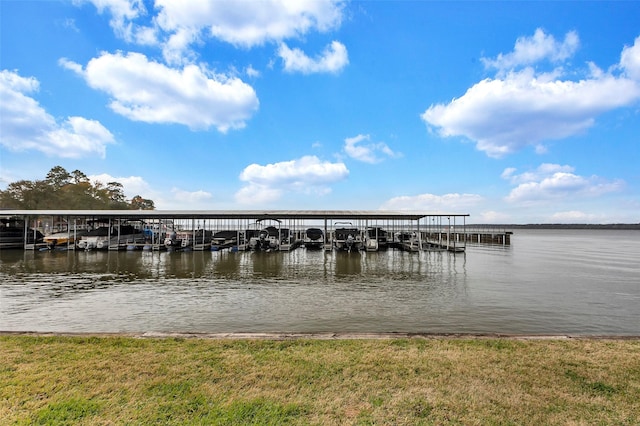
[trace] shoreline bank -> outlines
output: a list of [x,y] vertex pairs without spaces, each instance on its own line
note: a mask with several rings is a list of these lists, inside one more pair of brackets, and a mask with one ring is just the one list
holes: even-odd
[[0,417],[8,424],[385,424],[409,425],[424,424],[639,424],[640,403],[640,338],[615,337],[440,334],[376,333],[341,334],[241,333],[192,334],[164,333],[13,333],[0,334]]
[[0,336],[27,336],[50,337],[118,337],[148,339],[157,339],[176,338],[187,339],[272,340],[278,341],[289,340],[383,340],[402,339],[451,340],[479,339],[532,340],[640,340],[640,335],[593,335],[559,334],[516,334],[494,333],[431,333],[397,332],[316,332],[309,333],[285,332],[221,332],[211,333],[189,332],[50,332],[28,331],[8,331],[0,330]]

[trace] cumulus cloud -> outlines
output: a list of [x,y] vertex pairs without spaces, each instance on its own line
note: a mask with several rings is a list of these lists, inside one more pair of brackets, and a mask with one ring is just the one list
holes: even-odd
[[636,38],[633,46],[626,46],[623,50],[621,55],[620,66],[624,71],[627,76],[637,81],[640,81],[640,36]]
[[210,208],[213,200],[213,194],[203,190],[189,191],[175,187],[168,191],[164,190],[160,191],[152,187],[146,180],[139,176],[113,176],[107,173],[87,176],[91,182],[98,182],[106,186],[110,182],[117,182],[121,184],[123,188],[123,192],[128,199],[138,195],[144,198],[153,200],[154,204],[157,209],[190,209],[194,210]]
[[491,210],[487,211],[483,211],[477,216],[472,217],[475,223],[488,223],[486,224],[493,223],[493,224],[500,223],[504,224],[506,223],[510,223],[512,219],[510,215],[503,212],[499,212]]
[[127,198],[131,198],[137,195],[139,195],[146,199],[151,197],[147,195],[153,192],[149,185],[142,177],[138,176],[119,177],[113,176],[107,173],[100,174],[86,176],[93,183],[99,183],[106,186],[109,182],[116,182],[121,184],[123,188],[123,192]]
[[440,195],[426,193],[412,196],[400,196],[392,198],[382,204],[381,209],[388,210],[414,210],[427,211],[435,213],[441,212],[450,213],[453,211],[463,210],[477,205],[484,200],[480,195],[474,194],[463,194],[455,193]]
[[256,94],[253,88],[238,78],[213,73],[204,68],[193,65],[188,65],[181,68],[172,68],[150,60],[140,53],[132,53],[124,54],[120,52],[114,54],[104,53],[98,57],[91,59],[84,69],[80,65],[65,59],[60,60],[61,65],[80,74],[92,88],[104,91],[111,96],[110,108],[115,112],[132,120],[150,123],[172,123],[183,124],[193,130],[205,130],[213,126],[221,132],[244,127],[246,122],[257,109],[259,104]]
[[285,192],[291,192],[319,194],[325,194],[331,191],[330,184],[343,180],[348,176],[348,170],[344,163],[333,163],[322,161],[315,156],[305,156],[298,159],[265,165],[251,164],[242,171],[239,177],[246,185],[236,193],[236,201],[242,204],[259,204],[273,202],[282,197]]
[[283,41],[280,45],[278,53],[284,63],[284,70],[288,72],[300,72],[304,74],[317,73],[336,73],[342,70],[349,63],[347,49],[343,44],[337,41],[333,41],[330,46],[326,47],[322,54],[314,58],[310,58],[301,50],[297,48],[293,49],[289,48]]
[[572,56],[579,47],[579,38],[577,33],[573,31],[566,34],[563,42],[556,41],[554,37],[545,33],[542,29],[538,28],[532,37],[521,37],[516,40],[513,52],[506,54],[500,53],[495,59],[485,58],[480,58],[486,67],[496,68],[500,70],[509,69],[519,66],[533,64],[542,60],[548,60],[554,63],[560,62]]
[[506,168],[501,175],[501,178],[509,181],[514,184],[526,183],[541,180],[556,173],[571,173],[575,171],[574,167],[567,165],[561,165],[549,163],[543,163],[535,169],[518,174],[516,174],[517,170],[516,168]]
[[212,194],[206,191],[201,190],[193,191],[187,191],[176,188],[172,188],[171,192],[174,198],[178,201],[180,205],[184,206],[188,206],[194,203],[199,203],[203,201],[208,201],[213,198]]
[[570,32],[560,44],[540,30],[530,39],[520,39],[513,53],[500,56],[494,60],[485,60],[486,64],[500,69],[498,76],[480,81],[467,90],[463,96],[448,103],[431,105],[420,117],[442,137],[460,136],[475,141],[477,149],[493,157],[501,157],[529,146],[534,146],[539,154],[545,152],[544,142],[568,137],[584,132],[594,124],[596,116],[614,109],[629,106],[640,100],[640,81],[638,74],[640,59],[640,36],[635,42],[634,46],[625,48],[618,66],[623,72],[617,75],[612,72],[605,72],[590,64],[589,76],[576,81],[561,78],[562,70],[557,68],[550,72],[538,72],[531,67],[517,68],[542,59],[561,61],[571,55],[578,44],[577,35]]
[[77,158],[95,155],[104,157],[106,153],[106,146],[114,142],[114,136],[100,122],[77,116],[71,116],[59,122],[44,109],[31,95],[39,90],[39,81],[32,77],[22,77],[16,71],[1,70],[0,75],[0,128],[0,144],[14,151],[36,150],[51,156],[71,158]]
[[175,31],[185,28],[205,29],[212,36],[235,45],[249,47],[262,44],[267,41],[276,41],[291,37],[303,35],[312,30],[327,31],[341,24],[343,5],[341,1],[320,1],[314,0],[306,1],[266,0],[258,2],[251,0],[226,0],[191,2],[187,5],[170,0],[156,0],[156,7],[160,9],[157,19],[159,26],[168,32]]
[[517,185],[504,200],[513,203],[521,203],[528,204],[570,199],[574,198],[597,197],[608,193],[620,191],[624,185],[623,180],[615,180],[611,181],[595,176],[586,177],[575,174],[573,167],[551,164],[543,164],[534,171],[516,174],[514,169],[507,169],[502,177]]
[[344,4],[343,0],[264,0],[260,1],[248,0],[226,0],[181,2],[170,0],[155,0],[154,11],[158,13],[146,21],[141,20],[148,13],[141,0],[76,0],[77,4],[92,2],[100,13],[109,13],[112,17],[110,24],[116,35],[128,42],[149,45],[158,45],[162,47],[165,60],[169,63],[178,64],[189,62],[195,58],[195,54],[190,47],[196,43],[201,43],[213,38],[244,48],[262,45],[267,42],[280,42],[285,39],[301,37],[312,31],[326,32],[339,26],[342,21]]
[[364,135],[360,134],[354,137],[345,139],[344,150],[348,156],[359,161],[374,164],[381,162],[383,159],[380,155],[392,158],[401,156],[402,154],[393,152],[384,142],[360,144],[364,141],[370,141],[370,135]]
[[284,193],[283,189],[269,187],[265,185],[250,183],[239,190],[235,195],[235,199],[239,204],[252,206],[267,205],[281,199]]
[[141,16],[146,15],[147,11],[142,0],[74,0],[74,4],[92,3],[101,15],[106,12],[111,15],[110,25],[117,36],[129,42],[135,41],[136,38],[135,33],[139,31],[138,26],[133,24],[133,21]]

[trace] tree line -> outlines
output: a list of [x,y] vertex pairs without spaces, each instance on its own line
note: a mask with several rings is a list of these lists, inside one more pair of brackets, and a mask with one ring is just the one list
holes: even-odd
[[99,209],[130,210],[151,210],[155,208],[153,201],[137,195],[129,200],[125,197],[122,184],[115,182],[108,182],[106,185],[100,182],[91,182],[83,172],[76,170],[70,173],[61,166],[55,166],[47,174],[44,180],[20,180],[9,184],[5,190],[0,190],[0,208],[5,209],[52,210],[58,209],[71,210],[95,210]]

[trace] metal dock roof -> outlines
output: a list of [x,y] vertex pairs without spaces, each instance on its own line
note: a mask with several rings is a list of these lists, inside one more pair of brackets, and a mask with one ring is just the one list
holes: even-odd
[[432,212],[414,211],[363,210],[0,210],[0,216],[55,216],[137,218],[178,219],[182,218],[207,219],[263,219],[267,218],[288,219],[376,219],[399,220],[419,220],[426,217],[468,217],[469,214]]

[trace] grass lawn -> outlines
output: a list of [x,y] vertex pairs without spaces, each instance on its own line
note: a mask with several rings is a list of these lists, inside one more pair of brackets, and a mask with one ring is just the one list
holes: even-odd
[[494,338],[300,339],[284,340],[262,339],[138,338],[132,337],[1,335],[0,340],[0,424],[222,424],[322,424],[458,424],[571,425],[594,424],[640,425],[640,339],[584,339],[526,340]]

